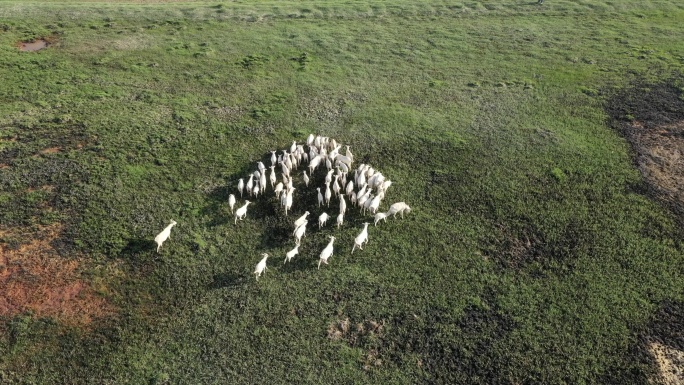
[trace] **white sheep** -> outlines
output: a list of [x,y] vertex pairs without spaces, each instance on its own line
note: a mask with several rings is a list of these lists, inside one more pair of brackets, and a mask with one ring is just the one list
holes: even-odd
[[309,212],[307,210],[303,215],[296,220],[295,220],[294,224],[295,228],[295,233],[296,231],[296,229],[304,223],[307,222],[307,217],[309,214]]
[[296,149],[297,148],[296,141],[293,141],[292,145],[290,147],[290,153],[293,153]]
[[319,217],[318,221],[319,225],[319,229],[320,228],[326,224],[329,217],[329,216],[327,213],[323,212]]
[[282,182],[279,182],[276,186],[274,191],[277,199],[280,198],[280,195],[283,191],[284,187]]
[[321,253],[319,258],[318,269],[320,269],[321,262],[325,263],[323,264],[328,264],[328,260],[333,254],[333,243],[336,238],[334,236],[330,236],[330,241],[329,243],[324,249]]
[[294,249],[293,249],[286,253],[286,257],[284,263],[291,261],[292,258],[300,252],[298,250],[299,244],[297,244]]
[[370,204],[368,208],[369,212],[373,214],[376,214],[383,196],[382,194],[379,194],[375,197],[374,197]]
[[346,187],[346,194],[349,196],[354,193],[354,182],[350,180],[347,184]]
[[259,184],[255,184],[254,188],[253,189],[253,195],[256,197],[258,197],[260,192],[260,188]]
[[267,269],[266,263],[269,256],[267,253],[260,254],[263,256],[263,257],[259,263],[257,264],[255,269],[254,274],[256,274],[256,279],[258,282],[258,279],[263,272],[265,276],[265,272]]
[[320,207],[322,203],[323,205],[324,199],[322,193],[320,191],[320,187],[317,188],[318,194],[318,207]]
[[350,150],[350,146],[348,145],[346,145],[346,155],[353,163],[353,155],[351,151]]
[[405,202],[398,202],[391,205],[387,213],[387,217],[391,215],[395,217],[397,213],[401,213],[402,219],[403,217],[403,213],[406,212],[407,214],[410,213],[411,209]]
[[251,197],[253,190],[253,179],[254,175],[252,174],[250,174],[248,181],[245,187],[246,187],[248,193]]
[[341,212],[337,217],[336,222],[338,228],[338,230],[340,226],[343,225],[344,215],[345,214]]
[[171,229],[178,223],[173,220],[171,220],[170,224],[163,229],[154,239],[158,246],[157,248],[157,252],[159,252],[159,250],[162,245],[166,240],[170,238]]
[[332,180],[332,175],[334,171],[335,170],[329,170],[327,174],[326,175],[325,180],[325,184],[329,184]]
[[386,220],[384,221],[386,222],[387,213],[380,212],[376,214],[375,213],[374,222],[374,226],[377,226],[377,223],[382,220]]
[[309,147],[311,147],[313,145],[315,137],[313,134],[310,134],[308,137],[306,142]]
[[271,151],[271,158],[270,158],[272,166],[275,166],[277,163],[276,151]]
[[346,210],[346,202],[344,198],[344,195],[340,195],[339,200],[340,198],[339,210],[340,214],[345,214]]
[[368,233],[367,229],[369,224],[370,223],[366,222],[362,231],[355,239],[354,241],[354,245],[352,250],[352,254],[354,253],[353,252],[357,246],[362,250],[364,250],[362,248],[363,244],[368,242]]
[[306,186],[307,187],[308,187],[310,179],[309,178],[306,172],[307,171],[303,171],[303,180]]
[[275,169],[275,166],[270,166],[271,171],[270,174],[270,182],[273,189],[277,180]]
[[329,208],[330,200],[332,195],[331,191],[330,186],[329,184],[326,184],[325,199],[327,205]]
[[246,216],[247,211],[247,207],[251,202],[247,200],[245,200],[245,205],[239,208],[235,211],[235,219],[234,223],[236,224],[236,223],[238,219],[243,220]]
[[283,175],[289,177],[290,175],[290,169],[286,164],[286,163],[281,161],[280,163],[281,165],[281,170]]
[[[373,202],[376,197],[371,194],[370,194],[363,204],[362,213],[365,214],[367,210],[368,212]],[[361,203],[358,204],[361,205]]]
[[263,174],[266,167],[265,166],[263,162],[259,161],[257,163],[258,170]]
[[230,207],[231,211],[232,214],[234,211],[233,209],[236,202],[236,199],[234,195],[232,194],[230,194],[228,198],[228,203]]
[[285,205],[285,213],[286,217],[288,215],[288,211],[291,209],[293,202],[293,195],[295,188],[292,188],[287,191],[287,193]]
[[339,177],[338,175],[335,175],[335,180],[334,178],[332,189],[335,195],[335,196],[339,196],[340,188],[338,181]]
[[244,184],[244,180],[241,178],[240,178],[237,186],[240,193],[242,199],[242,197],[245,185]]
[[301,242],[301,238],[305,235],[306,230],[306,226],[308,222],[308,221],[305,220],[295,231],[295,241],[298,246]]

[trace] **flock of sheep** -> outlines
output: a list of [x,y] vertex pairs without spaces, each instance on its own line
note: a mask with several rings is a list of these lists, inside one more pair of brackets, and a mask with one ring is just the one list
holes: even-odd
[[[345,155],[339,153],[342,146],[333,139],[310,134],[306,142],[307,152],[304,145],[293,142],[289,149],[283,150],[281,155],[276,155],[276,151],[271,151],[271,162],[269,180],[271,188],[282,205],[286,216],[292,208],[294,191],[294,171],[302,164],[308,161],[308,171],[301,172],[304,185],[308,187],[316,169],[323,164],[327,169],[323,194],[320,187],[316,187],[318,208],[325,204],[328,208],[333,196],[339,200],[339,213],[336,219],[337,228],[342,225],[347,208],[346,195],[352,204],[358,206],[363,214],[369,213],[374,215],[374,225],[387,217],[411,212],[411,208],[404,202],[393,203],[387,212],[378,212],[380,204],[392,182],[386,179],[382,174],[369,165],[361,164],[351,173],[354,157],[347,144]],[[256,199],[266,192],[268,186],[265,165],[260,161],[256,163],[258,170],[250,174],[246,183],[240,178],[237,186],[241,199],[245,193]],[[305,233],[308,222],[307,218],[310,213],[306,211],[303,215],[294,221],[295,248],[287,252],[284,263],[289,262],[298,253],[301,240]],[[250,201],[246,199],[244,205],[235,210],[236,198],[235,194],[230,194],[228,200],[231,211],[235,217],[234,223],[245,218]],[[328,264],[328,260],[333,254],[334,236],[329,236],[330,241],[320,254],[318,268],[322,264]],[[361,251],[368,240],[368,222],[365,222],[360,234],[355,238],[352,254],[357,246]],[[177,223],[173,221],[155,237],[158,252],[164,241],[169,240],[171,229]],[[254,272],[257,280],[267,268],[268,253],[263,253],[261,261],[257,264]],[[324,212],[318,217],[318,228],[325,226],[330,216]],[[278,182],[275,168],[280,165],[282,181]]]

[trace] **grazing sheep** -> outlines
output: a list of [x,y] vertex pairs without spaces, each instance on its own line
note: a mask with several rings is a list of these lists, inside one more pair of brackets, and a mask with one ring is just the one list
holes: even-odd
[[306,144],[307,142],[307,146],[311,147],[313,145],[315,137],[313,134],[310,134],[307,139]]
[[381,188],[382,189],[380,190],[385,191],[392,185],[392,181],[390,180],[386,180],[382,183]]
[[270,158],[272,166],[275,166],[277,163],[276,151],[271,151],[271,158]]
[[246,216],[247,211],[247,207],[251,202],[247,200],[246,199],[244,206],[243,206],[239,208],[235,211],[235,219],[234,223],[236,224],[236,223],[238,219],[243,220]]
[[320,228],[326,224],[329,217],[329,216],[327,213],[323,212],[319,217],[318,221],[319,225],[319,229]]
[[154,239],[158,246],[157,248],[157,252],[159,252],[159,250],[162,245],[166,240],[170,238],[170,235],[171,229],[178,223],[173,220],[171,220],[170,224],[163,229]]
[[304,235],[306,231],[306,226],[308,222],[308,221],[305,220],[295,231],[295,241],[297,245],[300,245],[301,239]]
[[266,167],[265,166],[263,162],[259,161],[257,163],[258,171],[263,174]]
[[292,258],[300,252],[298,250],[299,244],[297,244],[294,249],[293,249],[286,253],[286,257],[284,263],[291,261]]
[[386,223],[386,221],[387,213],[383,213],[382,212],[375,214],[374,221],[374,226],[377,226],[377,223],[381,220],[385,220]]
[[401,213],[402,219],[403,217],[403,213],[406,212],[407,214],[410,213],[411,209],[405,202],[398,202],[391,205],[387,213],[387,217],[391,215],[395,217],[397,213]]
[[295,220],[294,224],[295,228],[295,233],[296,231],[296,229],[304,223],[307,222],[307,219],[306,219],[309,214],[309,213],[307,210],[303,215],[296,220]]
[[340,214],[345,214],[346,210],[346,202],[344,198],[344,195],[340,195],[339,200],[340,198],[340,202],[339,209]]
[[325,184],[329,184],[332,180],[332,175],[334,171],[335,170],[329,170],[325,178]]
[[296,141],[293,141],[292,145],[290,147],[290,153],[293,153],[296,149],[297,148]]
[[324,249],[321,253],[319,258],[318,269],[320,269],[321,262],[325,263],[323,264],[328,264],[327,260],[333,255],[333,243],[336,238],[334,236],[330,236],[330,241],[328,245]]
[[267,253],[260,254],[263,256],[263,257],[261,261],[257,264],[255,269],[254,274],[256,274],[256,279],[258,282],[258,279],[263,272],[265,276],[265,272],[267,269],[266,263],[269,256]]
[[245,188],[244,181],[242,178],[240,178],[237,186],[240,193],[242,199],[244,188]]
[[320,186],[318,189],[317,187],[318,195],[318,207],[320,207],[322,203],[323,205],[324,200],[323,196],[320,191]]
[[230,194],[228,198],[228,203],[230,207],[231,211],[231,213],[233,213],[233,209],[236,202],[236,199],[234,195],[232,194]]
[[367,243],[368,239],[368,233],[367,229],[369,224],[370,223],[366,222],[362,231],[355,239],[354,241],[354,245],[352,250],[352,254],[354,253],[353,252],[357,246],[362,250],[363,243]]
[[337,217],[336,222],[338,229],[343,223],[344,217],[344,213],[341,212]]
[[260,192],[260,185],[256,183],[253,189],[253,195],[256,197],[258,197]]

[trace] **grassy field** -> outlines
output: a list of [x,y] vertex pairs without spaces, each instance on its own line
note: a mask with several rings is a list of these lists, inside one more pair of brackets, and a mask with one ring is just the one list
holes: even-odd
[[[646,194],[627,142],[613,129],[604,108],[608,99],[635,81],[684,87],[684,4],[675,0],[575,1],[426,1],[82,2],[1,0],[0,5],[0,247],[6,255],[0,266],[0,297],[17,287],[64,291],[57,278],[85,286],[80,295],[57,302],[71,310],[51,311],[51,306],[0,306],[0,382],[11,384],[443,383],[448,384],[642,384],[658,373],[645,341],[658,337],[684,351],[681,334],[661,332],[684,322],[684,256],[680,218]],[[351,245],[366,218],[353,208],[343,229],[311,229],[291,265],[279,262],[293,245],[290,222],[307,209],[318,217],[314,191],[300,186],[291,216],[284,217],[271,191],[250,208],[246,220],[235,226],[226,201],[236,184],[274,151],[304,140],[309,133],[320,133],[350,145],[358,161],[371,164],[394,182],[381,209],[404,200],[414,209],[407,217],[369,227],[369,245],[351,255]],[[42,276],[7,255],[35,255],[46,252]],[[179,222],[159,255],[152,240],[172,218]],[[317,270],[318,255],[333,233],[338,239],[329,265]],[[18,42],[44,37],[54,44],[39,52],[19,52]],[[257,282],[251,274],[263,251],[272,254],[268,272]],[[659,320],[665,309],[678,309],[670,325]],[[316,175],[315,185],[323,186],[323,172]],[[70,276],[58,273],[76,265]]]

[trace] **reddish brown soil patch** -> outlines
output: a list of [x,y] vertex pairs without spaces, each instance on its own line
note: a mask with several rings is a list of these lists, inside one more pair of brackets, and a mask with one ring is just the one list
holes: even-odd
[[57,147],[52,147],[44,149],[40,151],[40,154],[52,154],[60,152],[62,149],[61,147],[55,146]]
[[29,311],[40,317],[52,317],[66,324],[81,326],[86,326],[96,319],[112,314],[113,309],[103,297],[97,295],[87,282],[80,277],[82,263],[77,259],[68,259],[59,256],[50,243],[61,234],[61,225],[52,225],[40,229],[34,233],[23,234],[7,231],[0,231],[1,237],[14,237],[18,235],[31,240],[14,248],[0,242],[0,285],[3,289],[0,298],[0,316],[9,317]]

